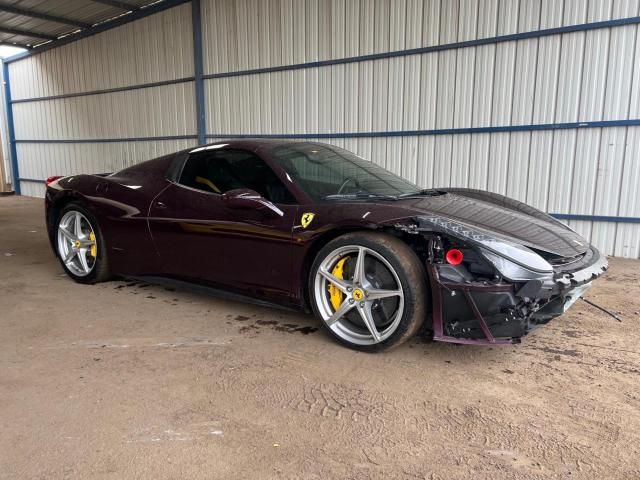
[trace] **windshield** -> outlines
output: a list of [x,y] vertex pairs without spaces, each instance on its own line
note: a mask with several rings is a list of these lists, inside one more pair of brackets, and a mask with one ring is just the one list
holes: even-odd
[[421,192],[419,187],[370,162],[363,159],[348,151],[329,145],[305,143],[294,143],[277,147],[271,151],[273,158],[298,185],[312,198],[316,201],[338,198],[395,198]]

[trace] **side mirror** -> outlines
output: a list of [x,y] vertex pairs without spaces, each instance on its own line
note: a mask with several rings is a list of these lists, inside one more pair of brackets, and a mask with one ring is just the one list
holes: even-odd
[[263,197],[256,191],[249,189],[235,189],[227,192],[222,195],[222,199],[227,207],[235,209],[261,209],[265,208],[279,216],[283,216],[284,212],[272,203]]

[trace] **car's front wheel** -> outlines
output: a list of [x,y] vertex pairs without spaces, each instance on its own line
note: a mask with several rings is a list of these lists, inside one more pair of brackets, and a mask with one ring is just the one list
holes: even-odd
[[318,254],[312,267],[309,284],[311,301],[314,312],[319,316],[330,333],[341,343],[355,349],[367,351],[379,351],[399,345],[417,333],[427,313],[427,288],[425,272],[417,255],[407,244],[392,236],[374,232],[356,232],[341,236],[328,243]]
[[96,219],[88,210],[78,203],[71,203],[62,209],[58,217],[56,228],[56,241],[57,253],[62,266],[67,274],[77,282],[90,284],[108,280],[109,276],[105,244]]

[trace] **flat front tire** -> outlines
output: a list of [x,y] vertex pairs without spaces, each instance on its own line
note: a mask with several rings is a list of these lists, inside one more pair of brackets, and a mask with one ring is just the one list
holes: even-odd
[[427,314],[428,291],[425,271],[414,251],[401,240],[392,236],[375,232],[355,232],[338,237],[321,249],[313,264],[309,281],[310,298],[314,312],[322,321],[324,326],[334,338],[346,346],[359,350],[375,352],[392,348],[401,344],[418,332]]

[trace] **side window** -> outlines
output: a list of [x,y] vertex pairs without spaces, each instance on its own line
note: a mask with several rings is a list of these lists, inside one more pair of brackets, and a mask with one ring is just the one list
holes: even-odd
[[295,199],[278,178],[270,167],[261,159],[252,153],[240,150],[204,150],[190,155],[185,164],[179,182],[185,186],[211,193],[221,194],[233,189],[246,188],[257,191],[265,198],[275,203],[288,204],[295,204]]

